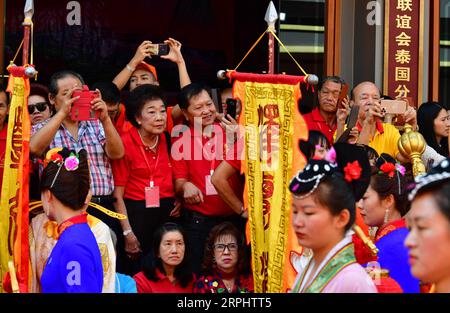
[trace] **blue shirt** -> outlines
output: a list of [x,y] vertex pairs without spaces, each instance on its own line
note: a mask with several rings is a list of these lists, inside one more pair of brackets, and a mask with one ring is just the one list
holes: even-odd
[[137,293],[137,288],[135,280],[131,277],[127,275],[116,273],[115,288],[115,293]]
[[404,244],[404,242],[408,234],[408,229],[403,227],[397,229],[382,237],[376,244],[379,250],[378,257],[378,261],[381,267],[389,270],[390,274],[390,277],[397,281],[402,288],[404,293],[419,293],[420,291],[419,280],[411,275],[411,268],[408,262],[408,251]]
[[103,269],[100,251],[95,238],[87,223],[81,223],[72,225],[63,231],[57,243],[51,253],[46,264],[41,278],[42,292],[45,293],[101,293],[103,284]]

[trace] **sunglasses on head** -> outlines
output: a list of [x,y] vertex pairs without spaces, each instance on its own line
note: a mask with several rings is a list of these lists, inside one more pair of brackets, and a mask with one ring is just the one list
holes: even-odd
[[28,105],[28,108],[29,114],[33,114],[36,108],[39,112],[41,112],[45,111],[48,106],[48,103],[44,102],[40,102],[33,105]]

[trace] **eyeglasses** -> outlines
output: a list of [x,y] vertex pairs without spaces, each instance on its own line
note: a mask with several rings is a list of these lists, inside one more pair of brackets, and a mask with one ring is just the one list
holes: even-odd
[[48,103],[44,102],[40,102],[33,105],[28,105],[28,108],[29,114],[33,114],[36,108],[39,112],[41,112],[45,111],[48,106]]
[[224,252],[227,247],[230,252],[234,252],[237,251],[238,247],[237,243],[231,243],[227,244],[215,244],[213,247],[215,251],[220,252]]

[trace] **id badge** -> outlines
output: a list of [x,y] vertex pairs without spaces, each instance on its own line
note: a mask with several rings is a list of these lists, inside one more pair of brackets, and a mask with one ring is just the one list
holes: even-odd
[[152,183],[151,186],[145,188],[145,198],[146,208],[156,208],[160,207],[160,202],[159,187],[157,186],[152,186]]
[[211,175],[209,175],[205,176],[206,196],[207,195],[218,195],[218,194],[214,186],[211,182]]

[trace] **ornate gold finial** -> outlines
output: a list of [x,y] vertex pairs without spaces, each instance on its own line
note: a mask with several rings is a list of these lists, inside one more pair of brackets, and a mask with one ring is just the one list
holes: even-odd
[[418,132],[413,130],[411,125],[405,123],[404,129],[404,133],[399,140],[398,145],[399,151],[404,157],[409,159],[413,166],[413,174],[415,177],[426,173],[425,165],[423,163],[421,157],[425,150],[426,146],[426,142],[423,136]]
[[367,237],[359,226],[355,224],[353,227],[353,229],[358,236],[369,249],[370,249],[373,256],[377,256],[379,250],[371,240]]

